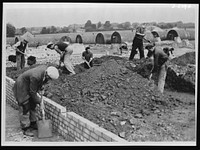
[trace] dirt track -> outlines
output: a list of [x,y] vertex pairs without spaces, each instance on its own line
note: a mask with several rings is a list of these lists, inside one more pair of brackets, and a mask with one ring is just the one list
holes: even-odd
[[[118,57],[109,56],[101,59],[96,59],[100,65],[87,70],[82,70],[81,65],[75,67],[78,74],[71,76],[69,76],[63,72],[58,80],[49,82],[46,86],[46,90],[45,95],[60,104],[66,107],[68,111],[73,111],[78,114],[129,141],[195,141],[195,99],[194,94],[182,93],[166,90],[163,95],[160,94],[153,88],[152,83],[138,73],[137,74],[138,68],[133,65],[137,63],[130,63],[125,59]],[[6,70],[8,75],[15,79],[20,72],[16,73],[11,67]],[[141,72],[148,74],[148,67],[146,67],[147,72]],[[137,69],[130,69],[130,66]]]

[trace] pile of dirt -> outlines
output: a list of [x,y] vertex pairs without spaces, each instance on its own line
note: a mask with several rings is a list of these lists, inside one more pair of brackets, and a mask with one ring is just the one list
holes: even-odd
[[[136,137],[132,135],[141,129],[141,125],[145,127],[143,129],[147,133],[150,129],[154,138],[149,137],[146,139],[152,140],[160,138],[168,138],[172,131],[162,131],[162,134],[158,133],[158,130],[154,123],[150,124],[144,121],[153,114],[160,114],[169,112],[178,106],[182,106],[182,101],[178,98],[168,94],[161,94],[153,87],[151,82],[147,78],[152,67],[152,63],[151,60],[144,59],[140,60],[128,61],[127,58],[123,58],[115,56],[105,56],[100,58],[95,58],[94,62],[96,65],[88,70],[84,69],[82,64],[75,66],[75,70],[77,74],[70,76],[64,73],[61,73],[59,79],[50,81],[45,87],[45,96],[66,107],[68,111],[72,111],[87,119],[112,132],[129,141],[133,141],[144,138]],[[28,68],[24,69],[19,72],[7,68],[7,75],[14,79],[21,73]]]
[[189,64],[195,64],[196,63],[195,56],[195,52],[189,52],[176,58],[174,58],[170,61],[173,63],[180,66],[187,66]]
[[[46,86],[45,96],[46,96],[60,104],[66,107],[68,111],[72,111],[82,116],[112,132],[119,135],[125,132],[124,138],[128,140],[128,135],[134,130],[132,126],[134,118],[142,118],[151,114],[157,111],[164,111],[172,108],[180,104],[180,100],[176,99],[172,97],[163,95],[154,89],[149,85],[149,81],[138,74],[132,71],[121,65],[114,59],[110,59],[106,61],[99,66],[96,66],[84,72],[71,76],[62,73],[58,80],[52,81]],[[126,122],[126,124],[122,126],[122,122]]]

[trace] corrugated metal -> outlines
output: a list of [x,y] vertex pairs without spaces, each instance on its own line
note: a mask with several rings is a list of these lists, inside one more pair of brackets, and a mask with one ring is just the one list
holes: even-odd
[[154,36],[154,34],[158,36],[158,38],[159,36],[161,40],[166,40],[167,35],[167,31],[165,30],[160,31],[162,30],[157,31],[159,30],[154,30],[150,32],[153,34]]
[[113,32],[100,32],[102,33],[98,33],[95,40],[97,44],[111,44],[111,36]]
[[131,31],[133,30],[126,30],[124,31],[117,31],[113,32],[113,34],[111,36],[111,43],[117,43],[128,42],[132,42],[135,35],[135,30]]
[[82,40],[82,43],[85,44],[96,44],[95,38],[96,40],[96,34],[97,36],[98,32],[86,32],[84,33],[79,34]]
[[169,31],[168,29],[167,35],[167,39],[170,40],[174,40],[174,37],[180,37],[182,39],[195,40],[195,30],[193,29],[185,29],[187,30],[183,29],[170,29]]
[[[132,31],[130,30],[126,31],[116,31],[112,34],[111,39],[111,43],[119,43],[128,42],[132,42],[135,36],[135,30]],[[147,40],[153,41],[155,40],[152,33],[150,31],[146,31],[145,34],[146,34],[145,37]],[[146,42],[145,40],[144,42]]]

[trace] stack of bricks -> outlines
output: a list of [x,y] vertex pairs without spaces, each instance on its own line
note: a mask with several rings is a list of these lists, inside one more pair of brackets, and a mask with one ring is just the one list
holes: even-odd
[[[106,130],[86,119],[73,112],[66,112],[66,108],[47,98],[43,96],[44,103],[45,107],[45,117],[46,119],[50,119],[52,123],[53,130],[57,132],[61,135],[68,141],[80,141],[82,142],[87,141],[93,142],[91,141],[100,142],[129,142],[125,140],[114,134],[109,131]],[[17,103],[13,95],[12,89],[14,82],[14,80],[8,77],[6,77],[6,102],[12,106],[13,107],[17,109],[18,107]],[[42,117],[41,110],[39,106],[37,106],[36,109],[36,116],[39,121]]]

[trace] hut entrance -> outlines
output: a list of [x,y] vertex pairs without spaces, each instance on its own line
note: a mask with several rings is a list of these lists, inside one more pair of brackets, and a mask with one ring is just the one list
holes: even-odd
[[159,34],[155,31],[150,32],[153,34],[154,38],[160,37],[159,36]]
[[82,41],[82,37],[79,35],[77,35],[76,39],[76,43],[84,43]]
[[167,40],[174,40],[176,38],[174,37],[178,37],[178,33],[174,30],[170,30],[167,34]]
[[114,32],[111,37],[111,43],[121,43],[121,37],[119,33],[118,32]]
[[71,38],[67,36],[63,36],[60,40],[60,42],[70,42],[71,44]]
[[105,44],[105,42],[104,37],[102,33],[98,33],[96,37],[96,43],[99,44]]

